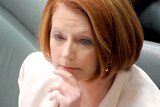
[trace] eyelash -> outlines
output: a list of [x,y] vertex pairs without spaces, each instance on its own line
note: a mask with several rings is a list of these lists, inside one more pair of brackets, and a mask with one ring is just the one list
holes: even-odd
[[60,34],[55,34],[52,36],[55,40],[60,41],[65,40],[65,38]]
[[[82,38],[78,41],[81,45],[88,46],[93,44],[92,40],[91,40],[88,38]],[[58,34],[54,34],[52,37],[57,41],[62,41],[67,40],[62,36],[64,35]]]
[[91,40],[87,39],[80,39],[80,41],[79,42],[83,45],[92,45],[93,44]]

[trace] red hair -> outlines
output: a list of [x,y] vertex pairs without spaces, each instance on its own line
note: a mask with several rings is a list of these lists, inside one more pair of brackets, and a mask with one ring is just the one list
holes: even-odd
[[[103,75],[104,78],[110,78],[116,75],[116,73],[122,70],[125,70],[129,68],[133,65],[138,58],[140,54],[143,43],[143,33],[142,28],[136,15],[129,1],[127,0],[48,0],[43,13],[40,29],[39,33],[40,47],[46,58],[47,58],[49,61],[51,56],[49,43],[50,41],[50,34],[52,21],[51,19],[58,4],[62,3],[73,10],[74,11],[78,10],[85,14],[86,16],[89,20],[94,34],[94,38],[96,42],[96,46],[98,58],[98,66],[97,70],[91,79],[95,79]],[[109,71],[105,73],[105,69],[109,69]]]

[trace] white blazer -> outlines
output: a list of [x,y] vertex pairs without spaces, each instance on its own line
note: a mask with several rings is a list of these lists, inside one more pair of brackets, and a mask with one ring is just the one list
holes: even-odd
[[[129,71],[125,71],[122,73],[117,74],[117,75],[109,91],[100,104],[99,107],[160,107],[160,91],[157,87],[145,72],[135,65],[133,65]],[[46,91],[45,90],[46,86],[53,81],[55,75],[51,72],[55,69],[54,68],[51,64],[51,63],[46,60],[41,52],[34,52],[27,57],[23,63],[20,70],[18,82],[20,91],[19,96],[19,107],[57,107],[57,105],[56,101],[49,101],[49,99]]]

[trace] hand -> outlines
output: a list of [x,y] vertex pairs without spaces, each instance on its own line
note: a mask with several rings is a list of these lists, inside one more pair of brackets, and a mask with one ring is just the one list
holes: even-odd
[[77,81],[73,76],[73,75],[66,71],[60,70],[56,71],[55,70],[54,74],[57,75],[57,79],[56,79],[50,84],[49,85],[46,89],[47,91],[50,95],[49,100],[55,100],[59,103],[59,107],[80,107],[82,93],[79,86]]

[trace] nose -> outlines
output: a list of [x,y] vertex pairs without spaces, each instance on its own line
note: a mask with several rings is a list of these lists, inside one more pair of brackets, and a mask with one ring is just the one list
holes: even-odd
[[73,41],[69,40],[67,40],[63,47],[62,52],[62,57],[69,60],[73,60],[75,57],[75,52],[74,45]]

